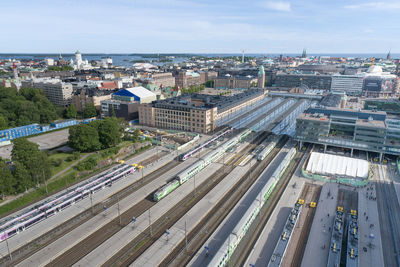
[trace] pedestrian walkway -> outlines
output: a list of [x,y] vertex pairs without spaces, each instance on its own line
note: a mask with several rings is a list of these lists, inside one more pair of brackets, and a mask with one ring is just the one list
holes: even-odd
[[[383,257],[380,229],[379,217],[377,207],[377,203],[374,199],[376,196],[375,185],[368,185],[367,187],[360,190],[358,196],[358,212],[359,234],[359,266],[371,267],[378,266],[384,266]],[[368,197],[370,196],[374,197],[371,199]]]
[[321,192],[320,198],[317,204],[317,208],[312,225],[301,265],[303,267],[315,267],[326,266],[328,259],[332,229],[336,211],[337,204],[338,186],[337,184],[327,183],[323,185]]

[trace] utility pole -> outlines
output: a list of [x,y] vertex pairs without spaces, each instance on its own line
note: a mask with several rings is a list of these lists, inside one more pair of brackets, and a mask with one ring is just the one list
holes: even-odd
[[45,176],[44,169],[42,169],[43,177],[45,185],[46,193],[47,195],[48,193],[48,189],[46,180]]
[[119,196],[117,196],[117,203],[118,213],[119,219],[119,223],[122,227],[121,215],[120,214],[120,209]]
[[185,219],[185,250],[187,253],[187,226],[186,228],[187,223]]
[[150,236],[152,236],[152,229],[151,222],[151,218],[150,207],[149,209],[149,224]]
[[225,151],[223,154],[223,173],[225,173]]
[[196,180],[196,173],[194,176],[194,196],[196,196],[196,183],[195,178]]
[[91,207],[92,214],[94,214],[93,205],[93,194],[91,191],[90,195]]
[[8,235],[7,233],[6,241],[8,252],[11,262],[13,260],[12,257],[12,256],[9,246],[8,239]]

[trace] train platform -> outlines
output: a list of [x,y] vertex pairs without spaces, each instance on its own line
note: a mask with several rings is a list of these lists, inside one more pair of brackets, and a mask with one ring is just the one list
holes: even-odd
[[307,245],[305,249],[301,266],[304,267],[315,267],[326,266],[328,259],[333,224],[337,207],[338,185],[331,183],[325,183],[322,187],[320,198],[317,204],[317,208],[307,242]]
[[[54,259],[65,251],[109,222],[117,217],[117,209],[115,204],[107,209],[106,213],[102,212],[81,225],[62,237],[37,252],[19,264],[19,266],[37,266],[44,265]],[[154,191],[158,188],[174,175],[177,171],[181,171],[197,159],[188,159],[188,160],[141,188],[134,193],[120,201],[120,205],[121,213],[147,196],[150,192]],[[37,232],[45,233],[50,229],[58,225],[75,216],[86,209],[90,208],[90,198],[86,198],[76,204],[56,215],[49,218],[41,223],[35,225],[27,231],[22,232],[18,235],[28,233],[32,235],[40,236]],[[93,204],[101,202],[108,197],[132,183],[141,179],[141,172],[136,172],[131,176],[129,176],[116,183],[111,187],[106,188],[93,195]],[[162,166],[172,157],[167,155],[151,167],[147,169],[148,172],[153,171]],[[11,247],[14,238],[8,240]],[[5,247],[5,252],[1,251],[2,255],[6,255],[7,251]],[[130,183],[125,183],[127,181]]]
[[[149,212],[146,212],[137,218],[134,227],[131,224],[123,228],[118,232],[72,266],[100,266],[128,244],[141,233],[149,227]],[[174,192],[168,195],[151,208],[150,213],[151,222],[154,222],[163,216],[165,212],[173,207],[177,204],[193,190],[194,186],[194,179],[192,179],[178,187]],[[220,163],[212,163],[196,175],[196,185],[199,185],[222,166]]]
[[250,168],[251,166],[255,164],[256,160],[253,160],[249,163],[242,167],[238,166],[231,172],[214,188],[203,198],[184,216],[169,229],[169,236],[164,235],[159,239],[138,258],[131,266],[158,266],[180,242],[184,241],[185,237],[185,222],[186,224],[186,234],[190,233],[196,226],[213,208],[224,196],[241,178]]
[[207,257],[204,249],[197,251],[189,264],[191,266],[205,266],[209,264],[213,257],[212,256],[217,252],[224,242],[232,232],[234,228],[246,212],[248,207],[254,200],[259,194],[262,188],[267,182],[275,170],[279,165],[287,154],[288,150],[287,148],[283,148],[277,155],[267,168],[263,172],[258,179],[250,188],[245,194],[239,202],[232,210],[218,227],[216,230],[206,242],[206,243],[209,248],[209,254]]
[[[72,218],[91,207],[91,202],[89,196],[53,216],[32,226],[26,230],[13,237],[8,240],[10,251],[12,252],[37,238]],[[142,173],[137,171],[115,183],[111,187],[107,187],[93,194],[93,205],[101,203],[112,195],[133,183],[141,179]],[[150,165],[143,169],[143,174],[146,175],[171,161],[171,156],[166,155],[154,164]],[[0,247],[0,257],[5,257],[8,253],[7,247],[5,245]],[[75,187],[88,181],[87,180],[73,186]],[[137,158],[137,160],[142,160],[145,158]],[[47,198],[50,199],[54,199],[54,196]],[[36,203],[30,206],[31,207],[38,204]],[[142,157],[148,154],[141,154]],[[57,195],[61,194],[63,192],[59,192]]]
[[268,263],[274,251],[276,245],[280,237],[288,217],[294,205],[299,198],[306,180],[293,175],[271,215],[271,216],[254,246],[249,255],[244,266],[250,266],[252,263],[256,266],[263,266]]
[[300,198],[304,200],[304,203],[298,219],[296,227],[291,235],[290,243],[288,245],[284,256],[281,262],[281,266],[291,266],[292,261],[300,263],[302,258],[303,254],[307,241],[307,236],[311,227],[316,207],[310,207],[310,202],[317,202],[319,198],[320,193],[322,186],[315,184],[307,183],[304,187],[302,192]]
[[[370,197],[371,193],[376,198],[376,190],[374,184],[371,184],[366,187],[359,190],[358,199],[358,215],[359,237],[359,246],[358,251],[359,255],[358,260],[359,266],[373,267],[376,266],[384,266],[382,246],[380,230],[380,225],[377,204],[377,200],[370,200],[367,196],[367,192]],[[375,237],[372,239],[370,238],[371,234]]]
[[393,183],[397,197],[399,203],[400,205],[400,183],[394,182]]

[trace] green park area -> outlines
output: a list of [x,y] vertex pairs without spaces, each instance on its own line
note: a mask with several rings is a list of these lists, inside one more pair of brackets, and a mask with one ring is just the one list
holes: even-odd
[[[121,157],[120,152],[122,148],[133,145],[138,142],[146,142],[139,140],[137,132],[132,133],[125,133],[126,122],[113,117],[99,121],[95,121],[85,125],[78,125],[70,127],[69,146],[74,150],[70,152],[50,151],[40,151],[37,144],[30,142],[25,138],[21,138],[13,140],[14,145],[11,155],[11,161],[0,160],[0,193],[2,199],[11,198],[16,198],[0,206],[0,215],[8,214],[59,191],[101,172],[116,163],[116,159]],[[123,157],[130,157],[149,148],[151,145],[142,145],[129,154],[123,154]]]

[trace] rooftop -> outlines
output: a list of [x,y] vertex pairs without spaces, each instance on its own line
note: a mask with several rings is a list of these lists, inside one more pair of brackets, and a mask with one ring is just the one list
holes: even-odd
[[121,96],[132,96],[130,97],[136,96],[140,98],[153,97],[156,95],[152,92],[141,86],[137,86],[139,87],[135,87],[123,89],[114,94],[114,95]]
[[183,95],[178,97],[171,98],[163,100],[153,101],[152,104],[155,107],[164,108],[168,108],[172,109],[180,107],[184,108],[199,109],[208,109],[212,108],[217,107],[219,112],[226,110],[233,106],[241,103],[257,96],[264,94],[264,91],[260,89],[250,89],[252,90],[247,90],[242,93],[229,96],[198,94]]
[[329,122],[329,117],[325,115],[321,114],[317,114],[303,113],[297,118],[302,119],[312,120],[319,121],[324,121]]
[[385,122],[384,121],[374,120],[362,119],[358,119],[356,123],[356,125],[370,127],[375,127],[386,128]]

